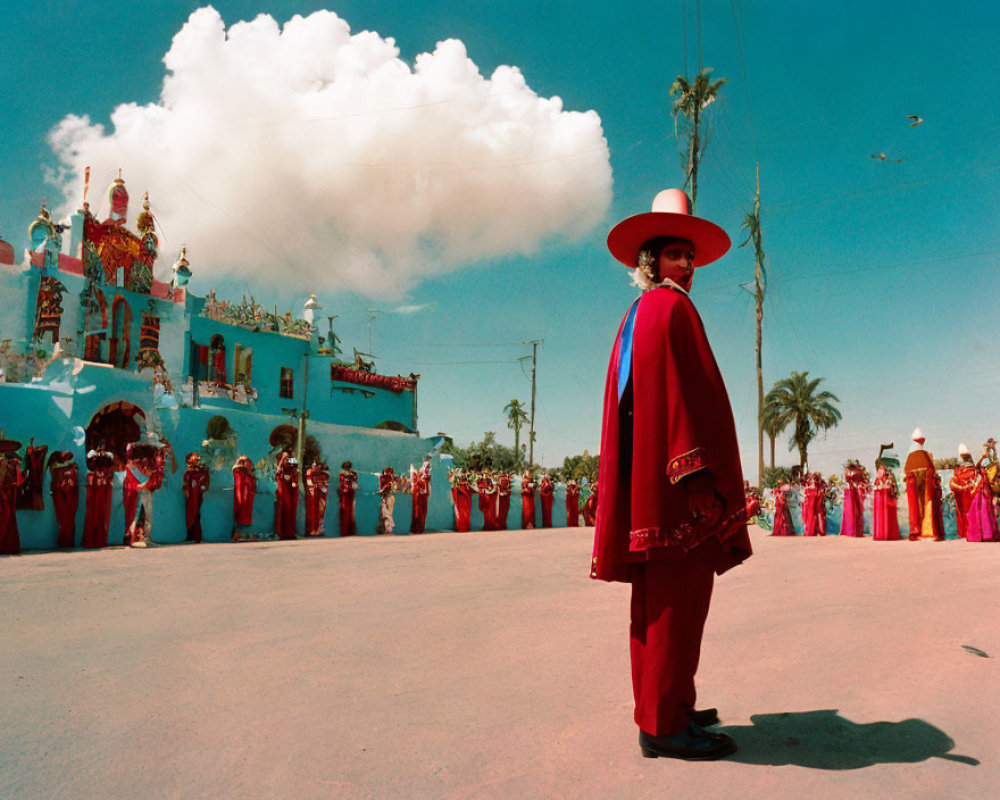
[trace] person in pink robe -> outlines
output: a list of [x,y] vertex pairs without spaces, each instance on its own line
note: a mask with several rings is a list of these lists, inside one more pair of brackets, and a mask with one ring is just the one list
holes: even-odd
[[898,521],[898,487],[893,473],[883,464],[879,464],[876,471],[876,476],[873,489],[873,511],[872,532],[873,540],[882,541],[897,541],[901,539]]
[[792,489],[791,483],[783,482],[774,487],[773,494],[775,506],[774,511],[774,518],[771,536],[792,536],[796,535],[787,501],[787,497]]
[[1000,541],[1000,528],[997,521],[996,510],[990,485],[983,463],[988,457],[984,454],[976,464],[977,474],[973,494],[973,499],[968,514],[968,523],[966,531],[966,542],[991,542]]
[[864,537],[864,500],[868,484],[868,480],[863,467],[857,460],[849,460],[845,468],[845,480],[843,500],[843,514],[840,531],[840,536],[857,537]]

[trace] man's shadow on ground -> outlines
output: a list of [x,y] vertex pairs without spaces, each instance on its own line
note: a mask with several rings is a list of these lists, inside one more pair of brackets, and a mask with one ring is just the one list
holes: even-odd
[[749,726],[723,726],[716,730],[731,735],[736,741],[740,750],[727,760],[750,764],[771,765],[795,765],[809,768],[837,770],[862,768],[881,763],[911,763],[937,757],[974,766],[980,763],[976,758],[949,754],[956,743],[943,731],[920,719],[908,719],[898,722],[881,722],[858,724],[841,717],[836,709],[753,715]]

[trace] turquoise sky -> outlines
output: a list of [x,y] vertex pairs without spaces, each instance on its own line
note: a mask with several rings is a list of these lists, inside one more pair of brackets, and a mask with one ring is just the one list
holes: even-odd
[[[832,472],[851,456],[870,464],[883,440],[904,451],[913,426],[921,426],[935,455],[952,455],[962,439],[973,449],[998,430],[996,422],[1000,224],[996,48],[1000,6],[977,2],[893,2],[804,3],[703,0],[700,9],[702,62],[730,81],[707,114],[711,131],[699,186],[698,213],[720,223],[739,244],[740,224],[752,201],[754,164],[760,162],[764,235],[769,274],[764,333],[765,389],[792,370],[810,370],[840,397],[843,423],[812,446],[812,466]],[[598,448],[604,373],[615,330],[635,291],[603,245],[608,229],[624,216],[647,210],[655,192],[684,180],[666,92],[678,72],[694,73],[698,64],[698,8],[694,2],[601,4],[582,2],[288,3],[215,2],[227,26],[266,12],[279,22],[326,7],[360,30],[395,38],[407,62],[447,37],[460,39],[485,76],[502,64],[516,65],[539,96],[561,96],[566,110],[598,112],[610,150],[615,193],[606,220],[573,242],[551,239],[533,257],[498,257],[416,285],[404,302],[429,308],[412,314],[380,313],[372,329],[381,372],[420,372],[420,431],[447,431],[463,444],[491,429],[512,443],[501,409],[513,397],[530,400],[520,342],[540,338],[536,458],[552,466],[568,455]],[[107,4],[53,1],[2,4],[7,33],[0,55],[0,97],[4,119],[0,150],[0,235],[21,248],[43,192],[45,170],[57,165],[45,135],[70,112],[104,123],[120,103],[156,103],[164,76],[163,55],[197,3]],[[752,253],[736,248],[720,262],[698,272],[693,293],[730,390],[748,477],[756,474],[753,299],[739,284],[753,279]],[[367,309],[399,307],[346,291],[322,299],[347,346],[368,347]],[[306,291],[253,287],[260,298],[300,304]],[[797,459],[779,442],[779,464]],[[924,125],[911,129],[907,114],[924,117]],[[266,233],[280,243],[282,229]]]

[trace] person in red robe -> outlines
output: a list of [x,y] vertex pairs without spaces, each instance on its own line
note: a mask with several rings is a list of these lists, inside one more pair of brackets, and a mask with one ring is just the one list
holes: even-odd
[[552,528],[552,510],[553,506],[555,485],[551,477],[547,474],[542,476],[539,486],[539,490],[542,512],[542,528]]
[[579,508],[580,488],[576,481],[571,477],[566,484],[566,527],[579,527]]
[[872,538],[876,541],[897,541],[901,539],[898,522],[898,488],[893,472],[880,462],[876,469],[876,475],[873,487],[873,513]]
[[307,537],[320,537],[325,535],[324,523],[328,498],[330,478],[328,466],[324,463],[314,461],[313,465],[306,470],[304,483],[305,491],[305,531]]
[[79,501],[79,481],[78,466],[71,451],[54,451],[49,460],[48,467],[50,474],[50,488],[58,529],[57,546],[61,548],[71,548],[75,546],[76,517]]
[[588,527],[594,527],[596,523],[599,496],[598,491],[598,487],[599,481],[595,481],[591,484],[588,497],[585,502],[583,511],[584,525]]
[[455,528],[456,532],[468,532],[471,528],[471,497],[473,490],[463,470],[459,469],[452,474],[452,496],[454,508]]
[[30,438],[28,446],[25,450],[25,456],[22,473],[24,479],[18,491],[17,502],[17,508],[27,510],[44,510],[43,478],[46,455],[48,450],[47,446],[34,446],[34,439]]
[[796,535],[787,499],[793,487],[789,483],[783,482],[774,488],[773,493],[775,507],[774,512],[774,519],[772,525],[772,536],[792,536]]
[[954,469],[950,483],[950,488],[955,500],[955,509],[958,537],[966,538],[968,523],[968,516],[974,497],[978,473],[970,451],[965,443],[960,443],[959,448],[959,465]]
[[19,460],[15,453],[21,443],[11,440],[0,440],[0,555],[18,555],[21,551],[16,515],[18,493],[25,480],[19,468]]
[[501,473],[497,480],[497,530],[507,530],[508,526],[508,517],[511,498],[512,484],[510,475],[506,473]]
[[392,467],[386,467],[379,476],[379,493],[381,497],[379,511],[379,517],[376,528],[376,534],[392,534],[395,528],[394,515],[396,476]]
[[245,455],[240,455],[232,468],[234,484],[234,525],[232,538],[235,542],[247,527],[251,526],[253,521],[253,505],[256,492],[256,476],[253,462]]
[[750,486],[749,481],[745,481],[744,486],[745,503],[746,507],[748,522],[753,522],[761,513],[762,506],[759,491],[754,487]]
[[497,492],[495,484],[491,476],[487,473],[483,473],[477,481],[478,506],[483,518],[483,531],[497,531],[497,515],[496,508]]
[[299,473],[297,460],[288,453],[283,451],[278,458],[275,476],[276,486],[274,529],[278,539],[285,540],[297,540],[296,525],[299,489]]
[[123,488],[126,529],[122,544],[132,547],[146,547],[151,539],[153,523],[153,493],[161,487],[165,471],[165,452],[153,434],[150,441],[129,444],[126,452],[127,458]]
[[358,474],[353,468],[351,461],[344,461],[338,477],[339,519],[339,535],[343,537],[356,535],[357,529],[355,515],[355,494],[358,488]]
[[430,467],[427,461],[420,469],[415,471],[411,465],[410,490],[412,498],[410,533],[425,533],[430,477]]
[[814,473],[808,473],[805,478],[803,485],[802,515],[803,519],[803,535],[809,537],[819,536],[819,486]]
[[197,452],[187,454],[186,461],[187,467],[184,474],[182,488],[186,499],[185,510],[185,516],[187,532],[186,541],[202,542],[203,534],[200,514],[204,496],[210,488],[210,475],[208,469],[201,463],[200,456]]
[[[925,438],[918,426],[912,434],[913,445],[904,465],[905,481],[908,505],[909,527],[908,539],[912,541],[924,538],[943,540],[943,519],[939,503],[935,506],[934,496],[937,472],[934,466],[932,454],[924,449]],[[935,508],[940,509],[935,514]]]
[[112,506],[112,494],[114,471],[114,459],[112,454],[101,448],[87,452],[87,465],[84,531],[82,535],[81,546],[85,548],[99,548],[107,546]]
[[536,485],[530,471],[526,470],[522,476],[520,489],[522,502],[522,506],[521,529],[534,529],[535,525],[535,493]]
[[599,502],[591,572],[591,578],[631,583],[631,655],[635,713],[642,756],[702,760],[720,758],[737,750],[731,737],[704,730],[719,721],[716,709],[695,710],[695,678],[714,579],[751,556],[741,465],[734,421],[727,392],[698,314],[688,294],[696,268],[718,259],[730,248],[729,238],[720,227],[690,214],[690,203],[684,191],[674,189],[658,193],[651,213],[630,217],[615,227],[607,239],[612,255],[633,270],[633,280],[644,290],[623,318],[611,355],[606,381],[599,472]]

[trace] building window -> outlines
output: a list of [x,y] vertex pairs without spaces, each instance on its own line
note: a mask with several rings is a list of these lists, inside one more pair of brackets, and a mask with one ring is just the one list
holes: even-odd
[[279,394],[280,398],[293,398],[293,388],[294,382],[293,369],[289,367],[281,367]]

